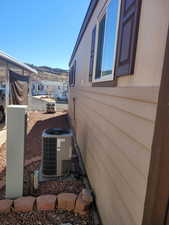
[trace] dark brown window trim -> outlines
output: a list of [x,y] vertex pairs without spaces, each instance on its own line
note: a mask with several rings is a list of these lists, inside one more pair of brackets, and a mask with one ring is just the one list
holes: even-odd
[[106,81],[94,82],[92,83],[92,87],[117,87],[117,80],[113,80],[111,81]]
[[[122,0],[121,7],[119,27],[118,33],[118,37],[116,53],[116,57],[115,76],[118,77],[132,75],[134,74],[135,64],[137,45],[139,30],[140,18],[141,12],[142,0],[137,0],[133,1],[129,4],[127,10],[126,8],[126,4],[130,1],[126,0]],[[124,29],[127,24],[131,24],[128,29],[130,29],[126,33],[128,35],[127,38],[130,38],[128,47],[122,49],[123,43],[124,40],[126,43],[126,38],[124,38],[125,32],[124,34]],[[122,55],[125,53],[126,56],[127,54],[127,58],[123,59]]]

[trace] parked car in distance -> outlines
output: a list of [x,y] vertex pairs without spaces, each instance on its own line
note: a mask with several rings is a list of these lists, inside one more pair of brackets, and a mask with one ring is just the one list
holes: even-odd
[[0,123],[4,122],[5,120],[5,88],[0,88]]

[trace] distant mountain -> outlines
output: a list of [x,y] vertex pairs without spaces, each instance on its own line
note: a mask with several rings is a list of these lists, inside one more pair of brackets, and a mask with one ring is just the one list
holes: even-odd
[[32,64],[29,64],[27,63],[28,66],[33,67],[31,68],[38,70],[36,71],[45,72],[56,74],[59,75],[60,74],[64,74],[62,73],[68,74],[68,70],[57,68],[53,68],[46,66],[36,66]]
[[68,81],[68,71],[64,69],[56,68],[52,68],[48,66],[34,66],[36,65],[25,63],[29,66],[38,71],[38,74],[34,75],[33,75],[32,79],[35,80],[41,80],[58,81]]

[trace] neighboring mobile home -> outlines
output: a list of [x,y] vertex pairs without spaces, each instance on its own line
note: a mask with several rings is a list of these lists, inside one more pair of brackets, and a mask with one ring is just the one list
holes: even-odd
[[31,85],[31,75],[35,73],[37,73],[37,71],[28,66],[12,57],[1,51],[0,52],[0,87],[1,87],[5,88],[6,94],[6,105],[11,104],[19,104],[24,105],[22,104],[28,105],[29,98],[28,100],[28,98]]
[[104,225],[167,225],[167,208],[169,192],[169,137],[169,111],[168,107],[169,97],[169,42],[167,38],[169,21],[169,0],[91,0],[86,16],[83,23],[70,61],[70,88],[69,111],[72,125],[75,131],[78,145],[86,168],[87,174],[96,197],[97,206]]

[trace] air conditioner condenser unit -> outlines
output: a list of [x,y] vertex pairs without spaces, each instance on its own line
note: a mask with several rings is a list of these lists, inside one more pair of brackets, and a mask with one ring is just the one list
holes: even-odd
[[56,128],[53,128],[45,130],[44,131],[42,135],[42,159],[41,168],[42,176],[45,177],[51,178],[56,177],[63,176],[69,172],[70,172],[71,168],[72,147],[72,131],[70,130]]

